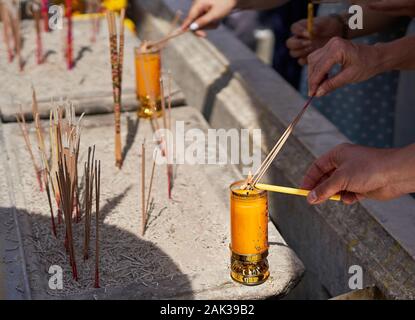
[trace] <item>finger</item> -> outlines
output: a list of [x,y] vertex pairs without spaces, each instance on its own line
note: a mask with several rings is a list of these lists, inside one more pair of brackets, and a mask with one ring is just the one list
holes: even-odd
[[303,19],[291,25],[291,30],[292,34],[297,36],[309,38],[309,35],[307,31],[307,21],[304,19]]
[[313,50],[313,48],[311,47],[306,47],[306,48],[299,50],[292,50],[290,51],[290,55],[294,58],[306,58]]
[[182,24],[182,29],[186,30],[187,29],[188,29],[191,24],[198,18],[204,14],[209,8],[204,5],[197,3],[195,3],[191,8],[188,14],[188,15]]
[[347,68],[341,71],[333,77],[326,80],[319,86],[317,91],[316,96],[319,97],[323,96],[347,84],[351,83],[354,78],[353,77],[353,72],[351,68]]
[[308,76],[309,94],[311,95],[316,92],[318,88],[328,73],[329,73],[333,66],[340,62],[338,55],[331,47],[326,46],[316,51],[308,57]]
[[196,32],[195,30],[195,34],[199,37],[204,38],[206,38],[207,35],[205,31],[201,30],[197,30]]
[[210,25],[212,25],[219,22],[220,19],[222,18],[220,12],[214,9],[212,9],[208,11],[203,15],[197,18],[194,22],[194,23],[198,25],[199,29],[203,29]]
[[304,58],[300,58],[298,61],[299,65],[304,66],[307,64],[307,59],[305,56]]
[[336,169],[335,162],[333,158],[335,154],[335,149],[333,149],[328,152],[313,162],[313,163],[305,174],[301,188],[310,190],[314,189],[317,185],[327,179],[326,175],[330,175],[331,172]]
[[389,1],[375,1],[377,2],[369,3],[369,7],[371,10],[378,11],[389,14],[394,15],[404,15],[405,11],[406,4],[401,1],[393,1],[395,2]]
[[291,50],[297,50],[302,49],[306,47],[308,47],[312,45],[312,42],[309,40],[303,39],[295,36],[288,39],[286,43],[287,48],[288,48]]
[[341,192],[341,198],[342,202],[348,205],[351,205],[359,201],[361,199],[359,199],[357,194],[352,192]]
[[319,204],[324,202],[333,196],[341,192],[345,185],[345,178],[343,174],[339,173],[339,171],[334,171],[334,173],[326,180],[320,184],[315,187],[308,195],[307,199],[310,204]]

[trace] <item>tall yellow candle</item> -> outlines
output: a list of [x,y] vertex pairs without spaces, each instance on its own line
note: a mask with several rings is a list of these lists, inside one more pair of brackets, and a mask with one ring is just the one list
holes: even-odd
[[142,52],[139,48],[135,48],[135,55],[136,79],[136,88],[137,98],[140,102],[140,107],[138,110],[138,116],[142,118],[147,118],[158,117],[162,115],[161,104],[161,90],[160,86],[161,68],[161,56],[160,51],[154,51]]
[[238,282],[248,285],[256,285],[265,281],[269,275],[267,258],[268,252],[268,197],[266,191],[256,189],[252,190],[240,190],[245,181],[241,181],[235,183],[230,186],[231,194],[231,242],[230,247],[232,252],[231,259],[231,277]]

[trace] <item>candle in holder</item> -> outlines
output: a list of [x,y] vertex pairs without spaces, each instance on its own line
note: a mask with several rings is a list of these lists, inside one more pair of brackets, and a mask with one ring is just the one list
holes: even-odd
[[135,55],[136,79],[136,88],[137,98],[140,103],[137,114],[141,118],[147,118],[160,117],[162,114],[160,81],[161,73],[161,54],[159,50],[144,50],[141,48],[135,48]]
[[256,189],[250,190],[242,190],[241,187],[245,181],[235,182],[230,186],[231,196],[231,242],[230,246],[231,252],[231,278],[240,283],[247,285],[255,285],[263,283],[269,276],[269,268],[267,259],[268,251],[268,197],[266,191]]

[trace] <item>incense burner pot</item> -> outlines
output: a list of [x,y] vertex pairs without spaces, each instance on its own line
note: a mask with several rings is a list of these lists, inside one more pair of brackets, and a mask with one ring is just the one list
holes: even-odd
[[231,201],[231,242],[230,246],[231,254],[231,278],[240,283],[247,285],[257,285],[266,281],[269,276],[269,267],[267,259],[268,253],[268,195],[266,191],[254,189],[255,190],[240,190],[245,181],[234,182],[230,187]]
[[161,54],[159,50],[142,52],[138,47],[135,51],[136,87],[137,98],[140,103],[137,113],[138,117],[150,119],[154,117],[159,117],[162,115],[160,79],[161,75]]

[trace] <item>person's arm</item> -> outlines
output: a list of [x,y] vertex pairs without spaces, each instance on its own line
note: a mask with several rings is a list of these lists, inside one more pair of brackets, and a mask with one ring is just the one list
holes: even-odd
[[415,150],[415,144],[399,149],[381,149],[371,148],[348,144],[343,144],[336,147],[315,161],[309,169],[304,178],[302,188],[312,190],[307,198],[310,204],[319,204],[327,200],[332,196],[341,192],[343,202],[347,204],[351,204],[362,199],[367,198],[379,200],[389,200],[407,194],[415,192]]
[[[318,98],[338,88],[348,84],[361,82],[381,73],[394,70],[402,70],[415,69],[415,60],[412,55],[415,49],[415,35],[402,38],[389,43],[382,43],[372,46],[362,44],[358,44],[339,38],[333,38],[322,48],[314,52],[308,56],[308,76],[309,94],[311,95],[315,93]],[[338,64],[342,66],[341,71],[331,78],[324,79],[331,69]]]
[[415,1],[411,0],[376,0],[378,1],[373,1],[369,3],[369,7],[374,11],[381,12],[388,15],[397,16],[404,16],[415,17]]
[[[189,12],[182,25],[183,30],[190,28],[194,31],[204,29],[217,27],[220,21],[230,14],[235,9],[267,9],[284,4],[290,0],[195,0]],[[204,34],[199,32],[199,36]]]

